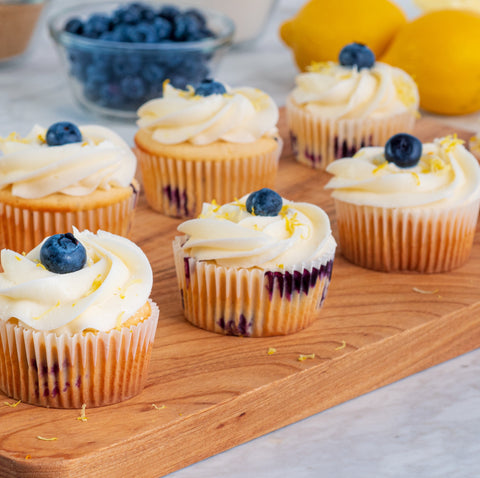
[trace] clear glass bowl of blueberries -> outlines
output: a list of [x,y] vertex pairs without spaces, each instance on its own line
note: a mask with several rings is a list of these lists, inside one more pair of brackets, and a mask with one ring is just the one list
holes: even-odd
[[79,4],[57,12],[49,20],[49,31],[57,46],[66,69],[74,95],[81,105],[99,114],[123,118],[135,118],[137,109],[145,102],[162,95],[164,81],[168,80],[176,88],[186,89],[188,84],[195,88],[205,79],[213,77],[219,61],[231,45],[234,32],[234,23],[230,18],[219,12],[185,6],[180,7],[152,0],[148,3],[111,1]]

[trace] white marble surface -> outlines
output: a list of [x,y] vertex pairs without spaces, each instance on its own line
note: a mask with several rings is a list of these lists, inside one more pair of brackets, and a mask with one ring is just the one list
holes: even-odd
[[[324,478],[469,478],[480,477],[480,349],[365,395],[171,474],[168,478],[247,478]],[[48,125],[62,118],[81,124],[99,122],[115,129],[131,144],[135,128],[134,124],[97,118],[76,106],[71,96],[42,21],[39,30],[28,54],[21,61],[0,65],[0,136],[15,131],[26,133],[34,123]],[[279,24],[294,14],[304,0],[280,0],[261,38],[255,43],[234,49],[225,59],[217,75],[219,79],[233,85],[249,85],[261,88],[270,93],[281,106],[292,85],[296,71],[290,53],[282,44],[277,34]],[[461,117],[438,117],[444,123],[472,130],[480,129],[478,114]],[[412,0],[397,0],[411,18],[418,14]],[[65,1],[53,0],[50,9]]]

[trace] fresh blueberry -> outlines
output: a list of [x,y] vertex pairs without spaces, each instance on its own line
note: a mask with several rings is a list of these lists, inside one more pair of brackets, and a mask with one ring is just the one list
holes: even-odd
[[112,64],[112,68],[113,72],[118,78],[122,78],[126,76],[135,75],[140,72],[143,64],[142,58],[138,56],[134,56],[126,54],[124,55],[118,55],[113,58]]
[[114,23],[119,24],[126,24],[133,25],[139,23],[142,19],[142,6],[136,3],[132,3],[124,7],[121,7],[115,11],[113,15],[113,19]]
[[156,32],[157,41],[162,41],[170,39],[172,32],[173,28],[171,23],[166,19],[162,17],[156,17],[153,23],[153,26]]
[[101,34],[109,31],[111,24],[110,19],[107,15],[103,14],[93,14],[85,23],[83,29],[83,36],[90,38],[99,38]]
[[98,101],[100,105],[108,107],[121,107],[124,100],[120,86],[116,83],[107,83],[100,86],[98,90]]
[[50,146],[57,146],[72,143],[82,142],[82,135],[80,131],[77,126],[72,123],[68,122],[57,122],[50,126],[47,131],[46,136],[46,143]]
[[78,18],[71,18],[66,24],[64,28],[67,32],[74,34],[82,35],[83,31],[83,22]]
[[170,72],[167,77],[168,77],[172,86],[178,89],[186,90],[188,85],[190,85],[190,83],[189,78],[184,76],[184,75],[174,72]]
[[354,42],[345,46],[341,51],[339,55],[339,63],[343,66],[351,67],[355,66],[359,69],[366,68],[370,68],[374,65],[375,61],[375,56],[372,50],[367,46],[363,44]]
[[166,19],[171,22],[173,22],[174,18],[178,15],[180,14],[180,10],[176,7],[172,5],[164,5],[160,10],[158,15]]
[[203,80],[200,84],[195,90],[195,95],[205,96],[209,96],[215,94],[222,94],[226,93],[226,89],[223,84],[212,79],[208,78]]
[[202,12],[195,8],[192,8],[185,10],[184,14],[190,16],[195,17],[197,22],[201,28],[206,28],[207,23],[205,17]]
[[143,68],[141,73],[144,79],[148,82],[153,84],[158,83],[162,83],[166,76],[166,71],[165,67],[160,64],[155,63],[151,62],[152,63],[146,63]]
[[144,22],[142,22],[135,25],[129,26],[126,31],[127,37],[130,42],[137,43],[153,43],[157,41],[157,33],[155,27],[151,24]]
[[282,208],[283,202],[281,196],[273,190],[267,188],[263,188],[250,194],[247,199],[246,204],[247,211],[251,214],[258,216],[276,216]]
[[50,237],[44,242],[40,250],[40,261],[46,269],[54,273],[63,274],[77,271],[83,268],[86,262],[87,257],[85,247],[74,237],[72,233],[57,234]]
[[181,13],[176,16],[173,21],[173,39],[177,41],[196,41],[202,38],[200,33],[202,29],[201,25],[196,17],[192,15]]
[[129,76],[121,79],[120,85],[121,91],[125,98],[135,100],[141,99],[145,96],[147,88],[143,79],[137,76]]
[[417,165],[422,155],[422,144],[420,140],[412,135],[404,133],[400,133],[391,137],[387,142],[385,146],[385,157],[388,162],[392,162],[400,168],[409,168]]

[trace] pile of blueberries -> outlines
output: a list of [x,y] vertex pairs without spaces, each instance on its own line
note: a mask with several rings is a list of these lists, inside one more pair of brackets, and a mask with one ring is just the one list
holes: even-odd
[[[201,51],[160,51],[156,50],[136,52],[119,51],[76,45],[69,45],[68,54],[71,75],[77,79],[82,86],[85,97],[90,101],[107,108],[134,111],[145,101],[162,95],[162,83],[167,78],[174,87],[184,89],[189,85],[196,86],[211,73],[208,66],[212,53],[205,49]],[[94,13],[85,22],[78,18],[69,18],[64,28],[67,32],[87,38],[103,40],[107,42],[138,43],[171,43],[199,41],[217,36],[208,28],[205,16],[198,10],[193,8],[182,10],[172,5],[165,5],[157,9],[145,4],[136,2],[117,8],[112,14]]]

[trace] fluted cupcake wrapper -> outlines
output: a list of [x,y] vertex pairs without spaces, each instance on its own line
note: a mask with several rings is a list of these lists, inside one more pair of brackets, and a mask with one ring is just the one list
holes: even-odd
[[288,98],[286,104],[287,122],[293,150],[297,160],[301,163],[317,169],[324,169],[336,159],[353,156],[359,149],[369,146],[384,146],[388,139],[395,134],[402,132],[408,133],[413,131],[416,113],[412,111],[405,112],[380,119],[365,118],[361,119],[325,119],[316,117],[297,106]]
[[472,249],[478,215],[480,199],[461,206],[448,208],[386,208],[356,205],[335,199],[337,223],[341,252],[347,260],[362,267],[380,271],[414,271],[424,273],[446,272],[460,266],[466,262]]
[[200,213],[204,202],[210,202],[215,199],[219,204],[224,204],[251,192],[264,187],[273,187],[278,167],[278,163],[283,144],[282,140],[278,137],[278,147],[271,153],[251,156],[243,158],[226,158],[213,160],[205,159],[178,159],[153,155],[137,147],[136,152],[142,173],[143,187],[148,204],[154,210],[169,216],[182,218],[195,217]]
[[36,331],[0,319],[0,390],[10,397],[23,402],[41,406],[59,408],[80,408],[84,403],[88,407],[96,407],[117,403],[135,396],[143,389],[157,325],[159,311],[155,303],[151,302],[151,316],[133,326],[102,332],[90,332],[71,335]]
[[0,202],[0,249],[6,248],[21,252],[26,252],[31,250],[45,238],[55,234],[71,232],[74,225],[79,231],[87,229],[95,233],[99,229],[123,236],[128,236],[133,220],[138,191],[134,190],[131,196],[125,199],[106,206],[76,211],[61,211],[28,209]]
[[308,326],[318,317],[317,311],[323,305],[331,278],[334,254],[322,260],[297,265],[285,270],[266,270],[255,268],[244,269],[219,266],[210,262],[199,261],[191,257],[186,256],[181,246],[184,241],[183,237],[177,237],[173,245],[177,277],[186,319],[194,325],[203,329],[222,334],[255,337],[260,337],[291,334]]

